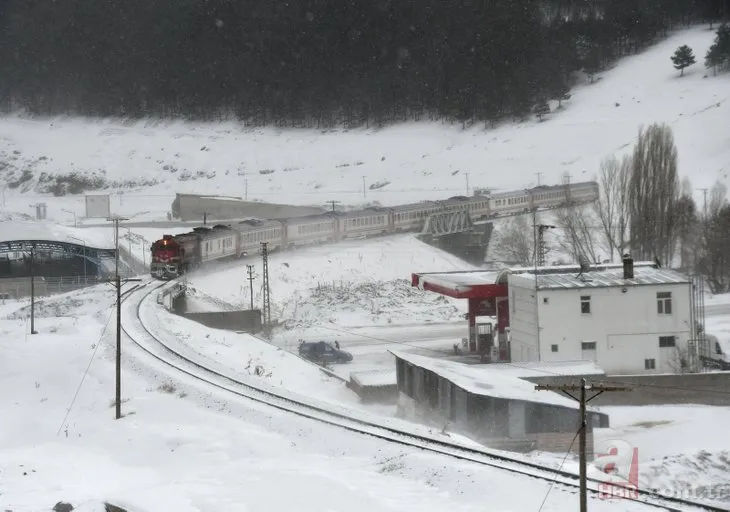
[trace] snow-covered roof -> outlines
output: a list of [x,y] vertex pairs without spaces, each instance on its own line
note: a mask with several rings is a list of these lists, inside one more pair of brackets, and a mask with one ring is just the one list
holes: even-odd
[[46,241],[59,242],[77,245],[85,245],[90,248],[101,249],[115,249],[111,227],[107,228],[75,228],[52,223],[36,221],[5,221],[0,223],[0,243],[16,241]]
[[579,408],[577,402],[549,391],[537,391],[534,384],[513,375],[507,375],[503,372],[491,369],[491,365],[469,365],[396,351],[389,351],[396,357],[417,366],[433,372],[462,389],[473,394],[498,398],[517,400],[561,406],[573,409]]
[[397,379],[396,372],[392,370],[368,370],[366,371],[350,373],[351,380],[362,387],[376,387],[393,386],[397,385]]
[[463,287],[467,288],[471,286],[483,284],[496,284],[499,273],[487,271],[464,271],[462,272],[447,272],[420,274],[422,281],[447,288],[456,288]]
[[[625,280],[622,268],[599,270],[589,270],[582,273],[542,274],[537,275],[537,289],[565,289],[632,286],[666,284],[681,284],[690,282],[688,277],[672,269],[647,267],[634,267],[634,278]],[[519,276],[535,279],[534,274],[524,273]]]
[[605,371],[592,361],[579,361],[531,362],[505,363],[494,363],[490,364],[489,370],[505,375],[521,378],[560,376],[597,375],[605,375]]

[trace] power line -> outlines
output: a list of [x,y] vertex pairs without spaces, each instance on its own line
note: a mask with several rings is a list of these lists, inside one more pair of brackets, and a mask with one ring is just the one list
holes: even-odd
[[108,317],[98,341],[93,351],[92,355],[80,381],[69,406],[57,432],[57,436],[59,435],[70,414],[72,409],[79,394],[84,381],[88,373],[100,345],[109,325],[113,311],[110,311]]
[[540,512],[543,508],[551,491],[559,476],[563,466],[565,462],[570,454],[575,441],[579,437],[580,430],[578,430],[574,436],[563,459],[560,464],[553,479],[550,484],[541,504],[538,510]]

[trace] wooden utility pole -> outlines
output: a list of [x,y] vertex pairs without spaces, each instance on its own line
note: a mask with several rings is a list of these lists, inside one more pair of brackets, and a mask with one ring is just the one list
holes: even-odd
[[118,216],[114,216],[107,219],[114,222],[114,235],[116,256],[115,265],[115,278],[106,281],[112,283],[116,290],[116,367],[115,371],[116,375],[115,404],[115,418],[120,420],[121,416],[121,320],[121,287],[125,282],[141,281],[141,279],[120,279],[119,272],[119,222],[128,219]]
[[253,281],[255,278],[253,274],[254,265],[246,265],[247,267],[248,278],[250,287],[250,310],[253,310]]
[[339,204],[339,201],[333,200],[327,201],[327,205],[331,205],[331,211],[334,212],[336,211],[335,206],[337,204]]
[[537,186],[540,186],[541,184],[540,179],[543,172],[537,172],[535,173],[537,176]]
[[[586,440],[587,429],[586,410],[586,404],[604,392],[608,392],[631,391],[631,388],[623,387],[595,385],[586,386],[586,379],[583,378],[580,385],[536,385],[534,389],[539,390],[560,391],[572,399],[579,402],[580,425],[579,430],[579,468],[580,490],[580,512],[587,512],[587,475]],[[586,391],[591,391],[596,392],[590,398],[586,398]],[[578,398],[569,392],[581,391]]]

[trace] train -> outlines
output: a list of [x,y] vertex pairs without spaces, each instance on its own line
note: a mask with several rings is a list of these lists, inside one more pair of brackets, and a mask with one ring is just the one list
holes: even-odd
[[519,191],[492,193],[475,192],[475,196],[457,196],[444,200],[426,201],[390,207],[370,207],[359,210],[339,212],[335,211],[312,215],[273,220],[253,218],[222,224],[196,227],[190,232],[173,236],[165,235],[151,245],[151,276],[163,280],[174,279],[196,268],[202,267],[212,262],[244,257],[260,249],[264,241],[270,251],[289,250],[308,245],[334,243],[346,239],[364,238],[422,230],[426,221],[431,215],[442,212],[467,211],[473,220],[485,220],[559,206],[569,202],[577,204],[593,202],[598,198],[599,188],[595,180],[564,185],[540,186]]

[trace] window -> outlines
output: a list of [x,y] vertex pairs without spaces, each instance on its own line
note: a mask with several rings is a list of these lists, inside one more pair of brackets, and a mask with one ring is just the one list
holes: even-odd
[[670,315],[672,312],[672,303],[671,292],[657,292],[657,308],[658,314]]
[[545,304],[549,304],[547,303],[549,302],[547,297],[544,297],[543,299],[543,303]]
[[645,369],[647,370],[651,370],[655,369],[655,359],[645,359]]
[[675,337],[673,336],[660,336],[659,339],[659,347],[662,348],[674,347],[675,345]]
[[558,346],[557,344],[553,344],[552,346],[551,344],[551,351],[554,352],[558,352]]
[[589,296],[582,296],[580,297],[581,305],[581,313],[584,314],[590,314],[591,312],[591,297]]
[[582,342],[581,345],[581,349],[584,350],[596,350],[596,342]]

